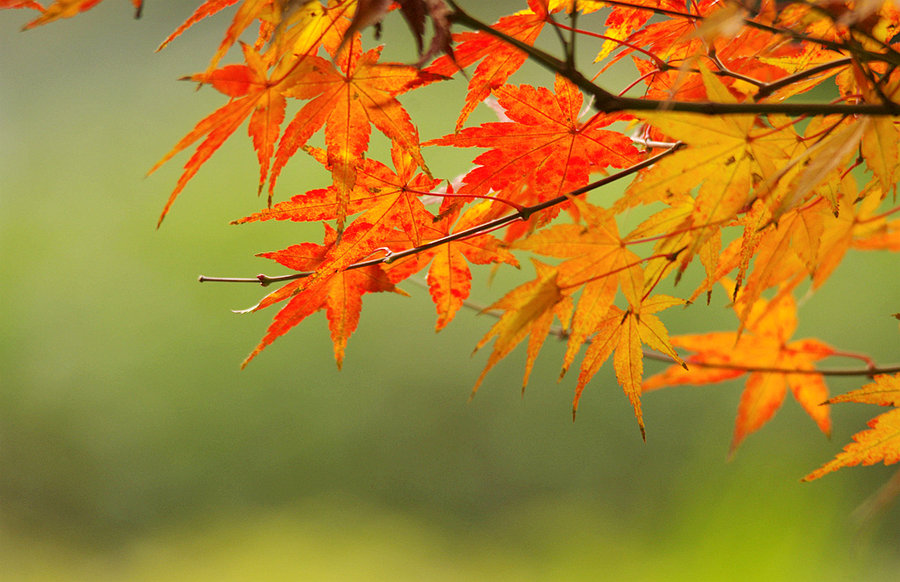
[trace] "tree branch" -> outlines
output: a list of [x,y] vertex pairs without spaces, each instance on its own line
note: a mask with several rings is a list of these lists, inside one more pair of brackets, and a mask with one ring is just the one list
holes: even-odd
[[[758,366],[745,366],[730,364],[695,361],[685,362],[690,366],[710,368],[739,370],[748,373],[769,373],[818,375],[836,377],[874,376],[880,374],[891,374],[900,372],[900,364],[894,364],[882,366],[870,365],[863,368],[834,368],[794,369]],[[642,349],[642,356],[646,359],[669,364],[678,364],[669,356],[652,350]],[[463,300],[463,306],[476,311],[480,314],[484,314],[499,318],[502,314],[470,300]],[[548,333],[557,337],[563,341],[569,338],[569,333],[559,326],[552,326]],[[427,283],[416,278],[410,278],[409,281],[427,289]],[[588,338],[584,344],[590,344],[592,339]]]
[[496,37],[526,53],[531,60],[553,72],[564,76],[585,92],[594,98],[593,106],[598,110],[607,113],[622,111],[665,111],[694,113],[706,115],[763,114],[781,114],[791,116],[858,115],[891,116],[900,114],[900,105],[894,103],[872,104],[812,103],[746,103],[689,102],[683,101],[642,99],[615,95],[596,85],[577,70],[571,70],[564,61],[539,49],[497,30],[465,12],[452,0],[447,0],[455,8],[451,16],[452,21]]
[[[758,22],[749,17],[742,20],[746,26],[774,34],[785,36],[795,41],[814,43],[838,52],[845,51],[855,54],[862,61],[880,61],[900,66],[900,55],[888,45],[889,53],[875,53],[856,47],[852,47],[833,41],[807,35],[790,29],[782,28]],[[705,20],[704,16],[677,11],[638,5],[619,0],[603,0],[608,4],[637,10],[650,11],[656,14],[689,19],[699,22]],[[875,41],[884,46],[883,42],[872,37]]]
[[[348,266],[346,270],[357,269],[384,263],[389,263],[452,242],[479,235],[504,226],[518,220],[526,220],[536,213],[567,201],[572,197],[581,195],[626,177],[654,164],[661,159],[684,147],[683,143],[676,143],[666,150],[630,167],[595,181],[582,187],[541,203],[526,207],[508,215],[492,220],[403,251],[389,252],[383,257],[358,262]],[[199,282],[253,283],[267,286],[273,283],[282,282],[303,278],[313,275],[316,271],[300,271],[292,274],[272,277],[262,273],[252,278],[210,277],[202,275],[198,277]]]

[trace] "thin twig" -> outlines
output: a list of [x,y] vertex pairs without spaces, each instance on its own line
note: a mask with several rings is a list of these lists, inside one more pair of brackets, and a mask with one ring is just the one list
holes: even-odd
[[[835,377],[873,376],[880,374],[891,374],[900,372],[900,364],[895,364],[883,366],[871,365],[861,368],[827,368],[795,369],[761,366],[745,366],[737,364],[732,364],[686,360],[688,365],[704,368],[729,369],[742,371],[746,373],[768,373],[817,375]],[[503,313],[469,300],[464,300],[462,305],[481,314],[497,318],[501,317]],[[645,359],[657,361],[669,364],[677,364],[670,356],[652,350],[642,349],[642,354]],[[569,339],[569,333],[560,326],[552,326],[547,334],[555,336],[561,340]],[[427,283],[415,277],[406,280],[428,289]],[[584,343],[589,345],[592,339],[588,338]],[[837,356],[851,357],[839,352]]]
[[848,65],[853,62],[853,58],[847,57],[817,65],[808,69],[789,75],[777,80],[763,85],[754,96],[754,99],[758,100],[769,96],[776,91],[794,83],[826,71],[830,69]]
[[[519,220],[527,220],[534,214],[565,202],[572,197],[581,195],[626,177],[652,165],[685,146],[679,142],[668,149],[630,167],[554,198],[528,207],[523,207],[516,212],[466,229],[406,250],[386,254],[384,257],[362,261],[349,265],[345,270],[352,270],[384,263],[388,263],[456,241],[480,235]],[[252,278],[210,277],[202,275],[198,278],[199,282],[254,283],[267,286],[273,283],[283,282],[312,276],[316,271],[300,271],[289,275],[275,276],[260,274]]]

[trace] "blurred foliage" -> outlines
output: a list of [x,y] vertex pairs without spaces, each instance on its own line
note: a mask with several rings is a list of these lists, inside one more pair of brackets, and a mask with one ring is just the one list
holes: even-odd
[[[547,345],[557,358],[539,358],[528,393],[520,397],[522,355],[497,365],[472,403],[465,401],[486,356],[468,357],[491,320],[463,313],[441,334],[433,334],[434,314],[423,290],[409,287],[412,298],[369,295],[359,331],[350,341],[343,373],[337,373],[321,313],[281,340],[242,373],[237,366],[264,331],[272,314],[233,315],[262,296],[258,286],[197,285],[197,274],[246,276],[271,267],[251,254],[321,237],[317,230],[295,225],[227,227],[227,221],[252,211],[245,190],[255,188],[256,164],[246,139],[227,144],[193,181],[159,232],[154,222],[179,172],[177,162],[145,181],[141,176],[193,123],[220,103],[220,95],[173,79],[203,68],[222,31],[207,22],[157,55],[152,50],[191,10],[184,2],[150,2],[141,21],[132,21],[128,7],[108,2],[85,16],[19,34],[27,15],[9,10],[0,25],[0,258],[0,561],[3,580],[568,580],[605,578],[619,580],[895,580],[900,560],[896,552],[900,513],[896,508],[860,526],[851,512],[892,473],[886,468],[854,469],[802,486],[797,479],[832,455],[872,414],[866,407],[835,408],[835,442],[826,441],[795,404],[725,461],[741,384],[662,391],[644,398],[648,443],[642,444],[630,407],[607,369],[588,387],[575,424],[570,421],[572,379],[555,384],[563,345]],[[895,257],[854,254],[823,290],[805,301],[802,335],[814,335],[885,362],[896,360],[898,299]],[[449,82],[406,102],[419,116],[423,139],[446,133],[454,120],[420,114],[458,106],[462,86]],[[702,325],[713,331],[733,325],[722,296],[667,316],[673,334]],[[322,184],[314,165],[295,165],[280,181],[281,197]],[[481,273],[473,295],[484,304],[499,296],[518,275],[501,271],[492,281]],[[437,175],[455,176],[466,161],[449,157],[428,162]],[[858,288],[855,272],[884,273],[882,288]],[[405,27],[397,19],[384,25],[389,44]],[[832,381],[835,394],[853,386]]]

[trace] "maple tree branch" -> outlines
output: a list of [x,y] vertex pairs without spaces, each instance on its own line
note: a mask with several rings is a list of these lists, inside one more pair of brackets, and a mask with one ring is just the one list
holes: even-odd
[[754,97],[756,100],[764,98],[769,96],[776,91],[792,84],[830,69],[848,65],[852,63],[853,59],[849,57],[846,57],[818,65],[802,71],[789,75],[777,80],[763,85],[759,89]]
[[660,258],[665,259],[670,262],[674,262],[679,254],[683,251],[685,247],[673,252],[656,254],[641,258],[631,263],[626,264],[622,266],[590,277],[590,278],[563,285],[559,285],[560,289],[564,290],[582,286],[594,281],[608,277],[615,274],[626,270],[645,262]]
[[[848,46],[831,40],[814,37],[795,31],[758,22],[750,18],[744,18],[743,22],[746,26],[774,34],[785,36],[795,41],[810,42],[837,51],[847,51],[853,53],[862,60],[869,61],[881,61],[900,66],[900,55],[889,46],[889,53],[876,53],[857,47]],[[606,4],[628,8],[636,10],[650,11],[656,14],[693,20],[700,22],[705,20],[705,16],[683,12],[634,4],[620,0],[607,0]],[[876,40],[881,46],[885,43]]]
[[765,83],[757,79],[735,72],[730,69],[720,60],[714,47],[710,47],[708,51],[708,57],[718,69],[717,73],[721,75],[731,77],[759,87],[765,85]]
[[[679,142],[667,149],[641,162],[554,198],[528,207],[523,207],[515,212],[406,250],[386,253],[383,257],[361,261],[348,266],[345,270],[352,270],[385,263],[389,263],[456,241],[483,234],[519,220],[527,220],[534,214],[565,202],[571,197],[581,195],[624,178],[652,165],[685,146]],[[263,286],[312,276],[316,271],[299,271],[288,275],[272,276],[262,274],[249,278],[198,276],[198,282],[254,283]]]
[[[707,368],[729,369],[742,371],[746,373],[768,373],[817,375],[835,377],[848,377],[865,376],[870,377],[880,374],[891,374],[900,372],[900,364],[894,364],[881,366],[871,363],[864,368],[833,368],[793,369],[775,367],[755,366],[744,366],[736,364],[732,364],[685,360],[688,365]],[[476,312],[498,318],[502,317],[502,312],[490,308],[473,301],[467,299],[462,302],[463,306]],[[641,349],[642,356],[646,359],[669,364],[678,364],[670,356],[653,350]],[[548,333],[555,336],[561,340],[566,340],[570,337],[568,331],[559,326],[552,326]],[[407,280],[428,290],[428,284],[417,277],[411,277]],[[838,356],[860,358],[858,354],[847,353],[839,351],[833,355]],[[589,345],[592,339],[588,338],[584,343]]]
[[[740,370],[749,373],[805,374],[810,375],[835,376],[864,376],[871,377],[878,374],[891,374],[900,372],[900,364],[884,366],[868,366],[864,368],[832,368],[792,369],[776,367],[754,366],[744,366],[737,364],[731,364],[697,361],[685,360],[689,367],[694,366],[710,368]],[[675,362],[668,356],[659,353],[659,357],[653,357],[652,359],[669,363]]]
[[[546,15],[546,21],[550,23],[561,45],[566,56],[566,67],[570,69],[575,69],[574,58],[574,47],[565,37],[562,33],[561,27],[552,14],[548,11]],[[577,11],[572,13],[573,15],[577,15]]]
[[[531,60],[553,72],[565,77],[594,98],[593,106],[598,110],[607,113],[623,111],[666,111],[696,113],[706,115],[754,114],[781,114],[791,116],[859,115],[886,116],[900,115],[900,104],[889,102],[880,104],[802,103],[745,103],[694,102],[667,100],[642,99],[615,95],[593,83],[579,71],[571,69],[567,63],[548,53],[500,31],[466,13],[452,0],[447,1],[455,8],[449,17],[452,21],[496,37],[526,53]],[[850,49],[843,45],[837,45],[843,49]]]

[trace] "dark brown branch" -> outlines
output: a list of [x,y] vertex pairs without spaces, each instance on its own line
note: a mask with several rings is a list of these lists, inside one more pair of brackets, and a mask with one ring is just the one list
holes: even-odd
[[852,63],[852,58],[846,57],[818,65],[810,68],[787,76],[772,82],[766,84],[759,89],[753,99],[761,99],[767,97],[776,91],[782,88],[804,79],[817,75],[830,69],[848,65]]
[[708,115],[755,114],[781,114],[791,116],[857,115],[888,116],[900,114],[900,105],[892,103],[876,104],[804,103],[727,103],[640,99],[615,95],[596,85],[577,70],[573,70],[563,61],[554,56],[495,29],[489,25],[472,17],[449,0],[454,7],[451,19],[472,29],[490,34],[523,51],[535,62],[553,72],[564,76],[585,92],[593,97],[595,109],[608,113],[623,111],[665,111],[694,113]]
[[[852,47],[833,41],[807,35],[790,29],[782,28],[758,22],[750,18],[744,18],[744,25],[773,34],[784,36],[796,41],[813,43],[838,52],[846,51],[854,54],[862,61],[880,61],[900,65],[900,55],[890,47],[881,41],[872,37],[877,42],[883,46],[888,46],[889,51],[885,53],[874,53],[858,47]],[[652,12],[656,14],[694,20],[699,22],[705,20],[704,16],[677,11],[638,5],[619,0],[608,0],[606,3],[611,5]]]

